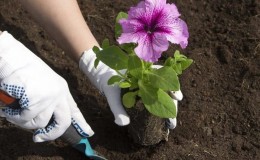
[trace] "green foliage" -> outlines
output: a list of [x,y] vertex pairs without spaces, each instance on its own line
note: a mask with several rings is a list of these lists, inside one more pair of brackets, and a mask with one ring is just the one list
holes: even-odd
[[136,97],[138,92],[126,92],[128,93],[124,94],[122,100],[125,107],[130,108],[134,106],[136,102]]
[[108,39],[104,39],[102,43],[102,48],[105,49],[109,47],[110,46],[109,41]]
[[97,52],[95,52],[98,60],[101,61],[111,68],[115,70],[119,70],[126,69],[128,65],[128,58],[129,58],[126,53],[121,50],[118,46],[110,46],[106,48],[102,48],[104,49]]
[[164,66],[169,66],[173,68],[176,72],[179,75],[193,63],[193,60],[188,58],[185,56],[181,54],[180,53],[177,49],[174,54],[174,58],[170,57],[165,61]]
[[[108,66],[116,71],[119,75],[112,76],[108,81],[108,85],[117,85],[121,88],[127,88],[128,92],[125,93],[122,98],[123,105],[128,108],[134,107],[137,97],[141,99],[146,109],[152,114],[162,118],[172,118],[176,117],[176,107],[172,99],[168,94],[169,91],[176,91],[180,89],[180,85],[179,81],[178,76],[193,63],[193,60],[188,58],[182,54],[177,50],[174,54],[174,56],[167,59],[161,68],[154,68],[152,63],[143,61],[136,55],[134,51],[136,44],[131,43],[127,44],[119,45],[110,45],[109,40],[105,39],[102,43],[102,49],[97,48],[99,47],[94,47],[93,50],[96,54],[97,58],[95,62],[95,67],[97,67],[99,62],[101,61]],[[116,18],[115,33],[116,39],[121,35],[122,29],[119,20],[129,17],[126,13],[120,12]]]
[[108,80],[108,85],[111,85],[119,83],[122,79],[122,77],[117,75],[113,76]]
[[174,103],[173,102],[172,98],[166,93],[160,89],[155,93],[158,95],[157,99],[158,97],[157,101],[154,102],[156,103],[148,104],[144,102],[144,104],[147,110],[154,115],[155,115],[162,118],[171,118],[176,117],[176,107]]
[[143,64],[141,60],[135,55],[129,55],[128,64],[128,70],[131,75],[132,76],[138,79],[141,79],[143,75]]
[[115,37],[117,38],[121,35],[122,29],[121,25],[119,24],[119,20],[124,19],[126,19],[128,16],[128,14],[124,12],[119,12],[119,13],[116,18],[115,31]]
[[180,89],[180,86],[178,78],[176,73],[173,68],[169,67],[166,66],[159,69],[154,69],[150,71],[146,71],[148,72],[146,73],[148,77],[149,82],[147,83],[151,83],[154,87],[162,89],[168,91],[176,91]]

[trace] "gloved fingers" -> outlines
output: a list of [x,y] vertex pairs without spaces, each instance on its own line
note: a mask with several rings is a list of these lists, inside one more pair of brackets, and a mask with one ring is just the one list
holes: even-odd
[[172,129],[174,129],[177,125],[177,119],[175,118],[168,118],[166,122],[166,124],[167,128]]
[[82,114],[77,106],[77,105],[71,95],[69,93],[68,98],[68,102],[69,100],[71,114],[72,120],[72,125],[74,126],[78,133],[84,137],[89,137],[95,134],[94,133],[94,132],[90,126],[86,121]]
[[172,98],[176,100],[181,101],[183,99],[183,95],[181,91],[182,90],[177,90],[179,91],[172,91],[169,93]]
[[[39,115],[46,107],[46,104],[45,107],[43,107],[43,105],[36,105],[38,106],[34,106],[29,109],[30,108],[13,108],[13,106],[8,107],[8,106],[0,110],[0,116],[2,117],[6,117],[6,119],[10,122],[17,124],[23,124],[29,121],[30,121]],[[50,107],[48,108],[52,108],[54,107]]]
[[67,102],[67,101],[63,99],[61,102],[63,101],[63,103],[58,104],[55,109],[53,113],[53,120],[49,125],[44,128],[41,128],[35,131],[33,138],[33,141],[36,142],[42,142],[46,141],[53,140],[61,136],[67,129],[70,126],[71,122],[71,118],[70,107]]
[[1,117],[5,117],[7,121],[11,122],[12,123],[17,124],[17,120],[19,120],[21,111],[23,109],[13,109],[9,107],[4,107],[6,108],[2,108],[0,111],[0,113]]
[[[167,128],[172,129],[174,129],[177,125],[177,118],[169,118],[166,120],[166,124]],[[176,113],[178,113],[178,101],[174,99],[173,100],[173,101],[176,107]]]
[[48,108],[46,109],[31,120],[21,124],[22,123],[16,124],[23,128],[28,129],[35,129],[42,128],[46,127],[49,122],[51,119],[53,115],[54,109],[50,108]]
[[[19,76],[19,74],[13,74],[1,81],[1,90],[5,92],[14,98],[16,101],[12,103],[7,105],[2,111],[0,115],[8,118],[17,123],[21,123],[29,121],[34,118],[41,112],[46,108],[46,103],[50,103],[47,101],[43,101],[39,103],[37,98],[33,98],[37,100],[37,104],[36,102],[35,105],[32,105],[32,100],[29,95],[31,95],[26,92],[24,87],[22,86],[26,86],[23,83],[24,79]],[[20,74],[22,72],[26,72],[24,68],[19,70]]]
[[178,101],[173,99],[173,101],[176,107],[176,113],[178,113]]
[[121,91],[119,87],[117,86],[106,86],[103,90],[106,97],[111,110],[114,115],[115,121],[116,124],[120,126],[124,126],[129,124],[130,123],[130,119],[128,115],[123,107],[122,103],[121,102]]

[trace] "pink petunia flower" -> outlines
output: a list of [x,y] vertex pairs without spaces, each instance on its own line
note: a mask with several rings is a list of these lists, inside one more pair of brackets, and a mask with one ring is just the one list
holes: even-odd
[[170,4],[166,3],[166,0],[146,0],[138,3],[137,7],[131,7],[128,13],[128,18],[120,20],[119,22],[121,25],[123,31],[121,35],[118,39],[119,44],[128,43],[136,43],[139,45],[134,49],[139,58],[149,62],[156,62],[161,56],[162,52],[167,50],[169,46],[169,41],[175,44],[179,44],[182,48],[186,47],[188,43],[188,39],[189,35],[187,26],[185,22],[179,18],[180,14],[177,8],[174,4]]

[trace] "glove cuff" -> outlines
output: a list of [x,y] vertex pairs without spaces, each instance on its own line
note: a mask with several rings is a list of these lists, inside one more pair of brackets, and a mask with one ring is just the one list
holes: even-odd
[[112,76],[117,74],[116,72],[100,61],[97,67],[94,66],[95,61],[96,59],[96,55],[92,49],[86,51],[84,51],[81,57],[79,62],[79,66],[80,70],[84,72],[87,76],[91,82],[99,91],[103,93],[104,92],[104,88],[108,86],[107,83],[108,79]]
[[14,71],[27,65],[31,62],[34,62],[33,57],[35,57],[35,55],[21,43],[17,40],[10,34],[6,31],[4,31],[0,36],[0,80],[1,80],[13,73]]
[[20,60],[20,61],[24,60],[19,58],[20,57],[13,57],[13,48],[15,48],[17,44],[16,44],[17,42],[11,34],[10,34],[6,31],[4,31],[0,36],[0,81],[1,81],[6,77],[10,75],[14,70],[14,68],[10,65],[9,61],[13,61],[10,59],[14,59],[15,61]]
[[[87,50],[83,52],[79,62],[79,66],[80,70],[84,72],[86,68],[86,66],[91,64],[91,63],[95,61],[96,57],[96,56],[93,50],[92,49],[88,49],[90,50]],[[94,68],[94,63],[93,66]]]
[[97,74],[98,73],[98,69],[94,67],[94,63],[96,58],[96,55],[92,49],[90,49],[85,51],[84,51],[80,59],[79,63],[79,67],[82,72],[88,77],[92,84],[96,85],[94,86],[97,87],[101,92],[101,87],[99,85],[99,78]]

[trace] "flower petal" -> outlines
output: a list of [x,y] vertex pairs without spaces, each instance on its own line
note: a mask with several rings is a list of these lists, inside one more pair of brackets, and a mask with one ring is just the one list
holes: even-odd
[[168,27],[169,28],[171,28],[172,24],[173,25],[180,15],[180,13],[178,11],[177,7],[173,4],[166,4],[164,8],[161,11],[159,19],[157,21],[156,28],[160,30],[165,30],[165,32],[169,31]]
[[155,51],[162,52],[167,50],[169,46],[169,43],[166,37],[166,36],[163,35],[159,33],[154,33],[153,38],[153,48]]
[[166,0],[145,0],[145,3],[146,9],[153,9],[151,10],[156,9],[160,9],[166,5]]
[[134,42],[132,43],[137,43],[140,38],[140,36],[143,36],[143,32],[144,32],[143,28],[143,24],[136,20],[126,20],[124,19],[119,21],[120,25],[121,23],[122,29],[123,31],[121,35],[117,40],[119,43],[120,44],[125,43],[129,43]]
[[180,44],[182,48],[186,48],[186,47],[188,43],[188,38],[189,36],[187,24],[182,20],[179,18],[178,18],[174,20],[170,26],[165,26],[165,29],[168,30],[168,33],[165,34],[166,37],[168,41],[169,41],[176,44]]
[[138,41],[138,45],[135,49],[135,51],[139,58],[149,62],[153,62],[158,61],[158,60],[161,56],[162,52],[167,50],[169,46],[169,42],[167,41],[166,37],[160,34],[154,33],[156,34],[150,35],[148,35],[148,34]]
[[160,18],[161,14],[161,12],[166,4],[166,0],[146,0],[145,2],[146,18],[147,22],[146,24],[151,27],[151,26],[155,26],[155,24],[157,24]]
[[180,14],[175,4],[166,4],[164,8],[164,12],[167,13],[165,14],[170,16],[170,18],[177,18],[181,15]]
[[143,16],[146,11],[145,10],[145,5],[144,1],[141,1],[141,3],[140,1],[136,7],[131,7],[129,11],[128,12],[128,19],[137,19]]

